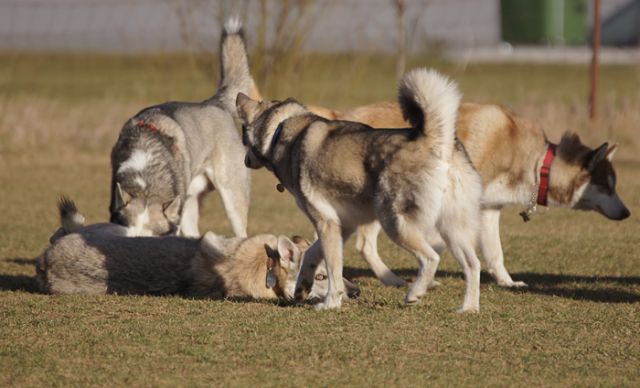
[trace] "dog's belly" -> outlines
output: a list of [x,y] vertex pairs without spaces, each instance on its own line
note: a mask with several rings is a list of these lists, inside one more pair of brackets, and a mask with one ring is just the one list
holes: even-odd
[[314,219],[319,220],[333,221],[349,228],[354,228],[360,225],[372,222],[375,218],[373,198],[362,195],[342,195],[339,193],[323,191],[307,187],[305,191],[303,188],[302,196],[296,198],[296,202],[301,209],[306,209],[309,216]]

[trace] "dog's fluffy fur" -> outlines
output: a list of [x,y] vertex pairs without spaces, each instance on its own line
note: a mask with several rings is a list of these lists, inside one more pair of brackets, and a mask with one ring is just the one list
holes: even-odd
[[406,303],[416,303],[433,280],[439,257],[426,240],[426,233],[440,231],[463,268],[467,285],[462,311],[477,311],[479,307],[479,263],[474,250],[478,223],[481,189],[480,179],[463,152],[452,152],[460,144],[455,144],[455,125],[460,96],[456,86],[437,72],[420,68],[406,75],[400,84],[399,102],[413,128],[390,130],[375,130],[361,123],[326,120],[309,112],[303,105],[291,99],[283,102],[257,102],[242,94],[238,95],[237,108],[245,128],[242,140],[250,147],[244,162],[248,167],[257,168],[264,166],[273,171],[285,188],[295,196],[298,205],[313,223],[319,238],[306,253],[296,290],[296,298],[300,299],[312,287],[313,273],[324,251],[329,275],[329,290],[325,299],[317,308],[340,308],[344,291],[341,283],[343,243],[359,226],[378,220],[387,234],[398,244],[416,256],[420,266],[417,278],[406,295]]
[[[525,286],[522,281],[513,281],[504,264],[504,257],[499,234],[499,220],[502,207],[510,205],[528,205],[537,192],[542,161],[549,143],[543,131],[538,125],[499,106],[487,104],[462,103],[458,115],[457,134],[474,166],[482,178],[483,188],[480,235],[480,247],[489,272],[500,286],[511,287]],[[626,219],[630,213],[615,191],[616,176],[611,160],[616,148],[605,143],[596,149],[592,149],[582,144],[577,135],[566,133],[558,145],[556,158],[552,164],[549,193],[549,206],[557,206],[583,210],[594,210],[613,220]],[[398,103],[385,102],[360,107],[348,112],[340,112],[321,107],[308,107],[315,113],[326,118],[361,122],[376,128],[401,128],[407,125]],[[403,285],[405,281],[392,273],[382,261],[377,252],[376,240],[381,226],[374,223],[359,228],[356,246],[379,278],[387,285]],[[438,235],[430,240],[441,249],[445,247],[438,241]]]
[[[268,299],[292,297],[302,254],[309,246],[309,242],[297,236],[291,240],[284,236],[262,235],[246,238],[227,238],[208,232],[201,240],[171,236],[163,237],[126,237],[126,228],[119,225],[106,223],[84,226],[84,218],[72,201],[63,198],[59,205],[62,226],[50,239],[52,245],[37,259],[36,270],[37,280],[43,292],[54,294],[105,294],[109,293],[124,294],[176,295],[207,298],[240,297]],[[321,297],[325,295],[328,285],[326,273],[321,267],[315,274],[316,283],[310,297]],[[353,297],[359,295],[359,288],[345,279],[345,286]],[[271,265],[274,279],[273,287],[267,287],[267,272]]]
[[231,19],[226,23],[222,34],[220,54],[221,78],[217,93],[212,97],[200,103],[170,102],[146,108],[130,119],[124,126],[112,151],[111,221],[129,227],[129,236],[163,235],[178,232],[183,236],[199,237],[198,223],[200,202],[206,194],[216,188],[219,192],[236,236],[245,237],[246,233],[250,190],[250,173],[241,167],[244,152],[235,122],[235,97],[241,92],[260,98],[250,73],[241,24],[237,19]]

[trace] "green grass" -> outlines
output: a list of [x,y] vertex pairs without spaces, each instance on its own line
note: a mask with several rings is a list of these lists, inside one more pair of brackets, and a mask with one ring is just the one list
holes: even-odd
[[[640,251],[640,160],[636,141],[638,69],[634,67],[606,67],[603,74],[604,119],[599,125],[579,129],[593,145],[612,135],[622,145],[616,161],[619,190],[633,217],[617,224],[596,214],[554,209],[524,225],[517,215],[520,208],[508,209],[503,216],[502,231],[507,266],[516,280],[525,280],[530,287],[516,291],[501,289],[483,273],[480,314],[460,315],[453,312],[463,301],[463,281],[456,263],[446,254],[438,273],[442,286],[428,293],[419,305],[406,309],[401,303],[406,290],[382,287],[348,243],[345,273],[362,288],[362,296],[337,312],[315,312],[311,307],[263,302],[205,301],[163,297],[83,296],[52,297],[36,293],[33,260],[47,245],[48,237],[58,227],[55,205],[59,193],[71,194],[91,223],[107,219],[109,176],[108,153],[122,122],[147,104],[170,99],[202,100],[215,88],[216,74],[212,61],[199,57],[191,62],[175,57],[144,58],[36,56],[10,54],[0,72],[0,370],[0,386],[334,386],[339,385],[462,386],[637,386],[640,381]],[[459,66],[433,63],[459,80],[468,99],[506,103],[547,124],[551,136],[556,136],[571,123],[583,123],[586,67],[503,65]],[[291,80],[280,73],[272,75],[263,94],[281,98],[292,94],[304,101],[342,108],[394,97],[393,61],[385,57],[354,56],[342,58],[308,57],[292,70]],[[274,178],[264,170],[254,173],[249,233],[313,234],[311,229],[289,195],[276,192]],[[415,277],[415,260],[382,237],[379,250],[388,265],[407,280]],[[216,193],[206,203],[200,229],[232,233]]]

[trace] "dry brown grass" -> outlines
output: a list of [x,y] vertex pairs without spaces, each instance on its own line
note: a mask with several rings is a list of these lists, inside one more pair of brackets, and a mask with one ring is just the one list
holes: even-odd
[[[553,210],[524,225],[517,215],[518,209],[508,209],[503,216],[502,234],[507,264],[515,279],[527,281],[529,288],[518,291],[500,289],[483,274],[480,314],[460,316],[452,312],[462,301],[463,281],[456,263],[445,255],[438,276],[444,285],[430,292],[418,307],[404,308],[401,303],[405,290],[382,287],[355,252],[352,243],[347,245],[345,274],[361,285],[363,297],[346,305],[341,312],[316,312],[307,306],[298,307],[259,302],[200,301],[171,298],[109,296],[99,297],[77,296],[53,297],[36,293],[33,258],[41,252],[57,225],[55,205],[59,193],[71,194],[91,223],[106,220],[109,190],[109,151],[123,122],[142,107],[169,99],[203,99],[212,91],[216,77],[171,62],[149,65],[143,60],[130,62],[86,59],[85,67],[73,63],[78,59],[49,59],[50,69],[33,57],[7,74],[0,68],[0,328],[0,386],[333,386],[337,385],[450,386],[639,386],[640,224],[640,149],[635,135],[639,103],[636,68],[604,70],[602,124],[593,127],[586,121],[585,90],[579,68],[494,65],[461,69],[445,64],[435,64],[461,81],[468,100],[500,102],[527,116],[539,119],[554,140],[566,129],[577,129],[594,146],[609,137],[622,145],[616,160],[620,193],[633,213],[631,218],[618,224],[593,213]],[[363,58],[320,59],[292,76],[292,83],[283,74],[278,90],[267,90],[264,95],[289,96],[342,109],[369,102],[395,98],[394,60]],[[299,213],[291,197],[275,191],[275,179],[265,170],[254,173],[249,233],[263,232],[313,235],[307,219]],[[389,266],[408,280],[415,276],[415,260],[382,237],[379,251]],[[216,194],[206,201],[201,229],[232,233]]]

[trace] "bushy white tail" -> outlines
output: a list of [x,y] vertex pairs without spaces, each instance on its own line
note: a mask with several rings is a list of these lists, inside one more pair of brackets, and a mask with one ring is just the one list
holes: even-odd
[[402,79],[399,86],[399,102],[406,120],[410,122],[417,132],[417,137],[424,137],[433,153],[446,160],[450,159],[454,144],[456,121],[461,97],[456,84],[445,76],[434,70],[422,68],[408,72]]
[[241,92],[255,99],[261,99],[253,78],[250,72],[250,68],[243,31],[242,24],[238,17],[231,17],[224,23],[224,27],[222,33],[219,58],[220,62],[220,82],[216,96],[214,98],[223,104],[224,108],[228,110],[235,117],[237,115],[236,110],[235,103],[237,95]]

